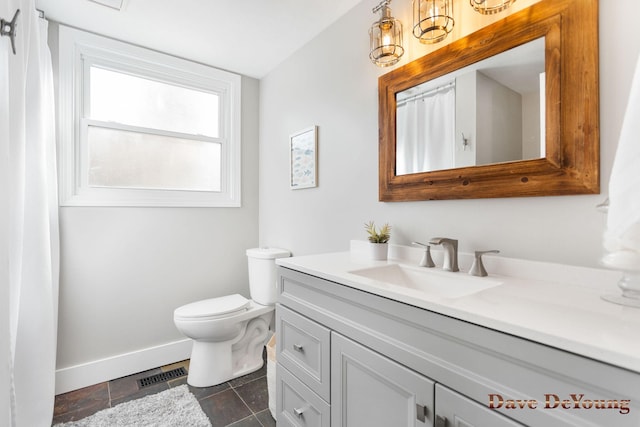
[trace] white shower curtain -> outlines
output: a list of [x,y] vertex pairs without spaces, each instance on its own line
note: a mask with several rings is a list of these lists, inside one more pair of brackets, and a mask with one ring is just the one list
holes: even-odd
[[[9,155],[8,132],[9,124],[8,119],[9,115],[8,101],[9,95],[8,80],[5,76],[8,69],[8,50],[0,38],[0,179],[0,317],[0,366],[0,425],[10,425],[10,361],[12,357],[9,335],[9,248],[9,202],[8,198],[9,178]],[[4,16],[4,6],[0,6],[0,16]]]
[[10,0],[0,11],[4,19],[11,19],[16,9],[22,10],[18,20],[16,39],[16,55],[12,53],[8,37],[1,37],[0,74],[5,82],[0,89],[2,113],[0,136],[3,142],[2,153],[9,169],[5,173],[6,181],[0,181],[9,203],[1,205],[9,211],[1,217],[3,221],[8,220],[8,239],[2,242],[8,269],[2,273],[8,284],[9,341],[7,393],[10,397],[8,426],[17,427],[50,426],[53,412],[54,394],[59,260],[58,215],[55,144],[53,78],[50,53],[47,44],[47,21],[39,18],[33,0]]
[[407,101],[399,105],[397,111],[397,133],[396,174],[401,175],[434,170],[454,168],[455,104],[455,86],[451,85],[435,91],[432,94]]

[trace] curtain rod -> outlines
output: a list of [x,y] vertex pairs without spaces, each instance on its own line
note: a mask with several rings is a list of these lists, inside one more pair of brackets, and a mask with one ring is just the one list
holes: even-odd
[[455,87],[455,80],[448,83],[438,87],[411,96],[401,100],[397,101],[397,107],[401,106],[411,101],[422,98],[426,97],[435,93],[442,90],[448,89],[451,87]]

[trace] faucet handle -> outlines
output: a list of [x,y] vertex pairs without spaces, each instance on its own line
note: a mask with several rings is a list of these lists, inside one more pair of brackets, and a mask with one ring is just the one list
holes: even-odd
[[412,242],[413,246],[414,245],[420,246],[426,249],[419,264],[420,267],[425,267],[430,268],[435,267],[435,264],[431,256],[430,249],[430,245],[425,244],[418,242]]
[[469,269],[469,274],[475,276],[484,277],[488,275],[487,271],[484,267],[482,260],[482,255],[489,253],[499,253],[499,250],[488,250],[486,251],[475,251],[475,258],[472,265],[470,271]]

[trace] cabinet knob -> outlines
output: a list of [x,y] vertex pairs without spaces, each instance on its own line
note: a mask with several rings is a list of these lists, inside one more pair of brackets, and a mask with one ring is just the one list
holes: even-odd
[[436,418],[435,427],[446,427],[447,423],[447,418],[442,416],[438,416],[437,414]]
[[293,347],[295,351],[302,352],[304,351],[304,349],[303,345],[298,344],[294,344]]
[[309,405],[306,405],[300,408],[294,408],[293,411],[295,415],[299,418],[301,418],[306,410],[309,409]]

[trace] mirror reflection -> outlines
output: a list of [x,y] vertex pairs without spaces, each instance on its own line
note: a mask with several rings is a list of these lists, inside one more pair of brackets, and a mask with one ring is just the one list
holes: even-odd
[[400,92],[396,93],[396,175],[400,175],[463,167],[539,158],[545,158],[545,39],[542,37],[484,60]]

